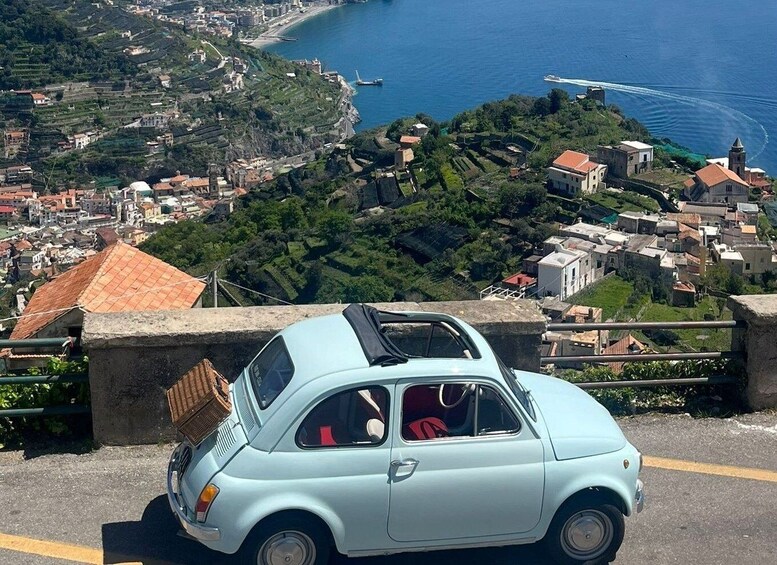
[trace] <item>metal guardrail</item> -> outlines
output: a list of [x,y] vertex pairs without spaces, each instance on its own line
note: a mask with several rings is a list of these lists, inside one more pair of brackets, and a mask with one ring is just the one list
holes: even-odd
[[737,328],[745,327],[744,322],[733,320],[716,320],[712,321],[687,321],[665,322],[601,322],[579,323],[549,323],[546,328],[550,331],[571,331],[576,332],[594,330],[628,330],[661,329],[667,330],[678,329],[714,329]]
[[[541,357],[540,365],[549,365],[559,362],[596,364],[611,363],[641,363],[661,361],[705,360],[728,359],[743,359],[743,353],[738,351],[705,351],[700,352],[615,354],[611,355],[589,355]],[[746,327],[743,321],[732,320],[713,320],[709,321],[641,322],[548,323],[547,331],[571,331],[569,332],[616,330],[664,330],[687,329],[730,329]],[[579,388],[586,389],[642,388],[673,386],[717,385],[730,385],[738,383],[736,376],[720,375],[711,377],[633,380],[627,380],[575,383]]]
[[739,352],[681,352],[679,353],[647,353],[600,355],[570,356],[563,356],[541,357],[541,364],[551,364],[555,361],[562,360],[567,362],[590,363],[633,362],[673,361],[686,360],[741,359],[743,355]]
[[[0,409],[0,417],[52,416],[57,415],[86,414],[91,412],[91,406],[83,404],[68,404],[64,405],[27,408]],[[15,385],[22,386],[39,384],[62,383],[81,383],[88,382],[88,374],[42,375],[23,374],[0,377],[0,385]],[[53,348],[68,349],[74,346],[74,338],[44,338],[21,340],[0,340],[0,348],[29,349],[49,349]]]

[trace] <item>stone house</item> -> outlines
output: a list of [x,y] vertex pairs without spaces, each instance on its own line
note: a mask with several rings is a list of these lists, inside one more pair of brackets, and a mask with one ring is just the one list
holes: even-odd
[[602,145],[597,147],[597,160],[608,166],[608,173],[616,177],[625,178],[638,174],[652,170],[653,166],[653,147],[647,144],[635,141],[625,141],[620,144],[615,146],[610,146]]
[[187,309],[200,306],[200,297],[205,287],[204,283],[162,261],[125,244],[118,242],[53,279],[36,290],[11,334],[11,339],[25,339],[41,337],[60,337],[65,335],[80,338],[84,312],[118,312]]
[[716,163],[713,163],[696,172],[694,178],[685,182],[683,194],[685,198],[694,202],[715,203],[722,203],[732,207],[741,202],[747,202],[749,198],[749,185],[734,172]]
[[584,194],[589,194],[594,192],[603,185],[607,170],[607,166],[590,160],[589,155],[573,151],[567,150],[553,162],[552,166],[548,168],[548,181],[551,188],[558,191],[574,197]]

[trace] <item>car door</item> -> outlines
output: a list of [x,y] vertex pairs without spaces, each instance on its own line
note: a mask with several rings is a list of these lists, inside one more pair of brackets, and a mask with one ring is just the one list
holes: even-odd
[[389,390],[383,386],[367,385],[336,392],[313,404],[299,423],[292,428],[293,440],[272,454],[276,467],[284,470],[284,480],[289,486],[282,487],[309,500],[318,500],[326,515],[334,514],[343,527],[345,550],[355,551],[385,547],[387,543],[385,526],[389,500],[389,487],[387,483],[387,469],[390,459],[390,403]]
[[[416,390],[418,384],[406,380],[397,385],[393,414],[390,482],[389,537],[398,542],[414,542],[518,534],[530,531],[540,520],[544,483],[544,450],[541,442],[505,399],[507,395],[492,385],[479,385],[464,402],[469,404],[463,411],[460,405],[450,409],[440,406],[428,392]],[[485,425],[486,397],[491,397],[498,406],[496,413],[492,402],[490,419],[503,422]],[[475,399],[481,399],[479,423],[474,422]],[[447,381],[423,385],[434,393],[434,387]],[[456,384],[466,395],[467,382]],[[468,421],[473,427],[467,432]]]

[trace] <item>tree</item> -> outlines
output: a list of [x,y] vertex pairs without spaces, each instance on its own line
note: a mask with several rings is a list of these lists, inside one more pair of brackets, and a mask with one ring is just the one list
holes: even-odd
[[280,215],[281,219],[281,225],[284,230],[297,229],[304,229],[307,225],[307,221],[303,207],[300,198],[293,197],[286,200],[283,204]]
[[350,214],[340,211],[328,211],[319,219],[318,226],[318,230],[320,235],[327,243],[331,247],[343,242],[350,234],[353,224],[353,220]]
[[548,96],[550,101],[550,113],[555,114],[565,106],[569,103],[569,97],[568,93],[564,90],[559,88],[555,88],[551,90]]
[[535,101],[532,107],[532,113],[538,116],[543,117],[551,113],[551,102],[548,97],[538,97]]
[[368,275],[353,278],[344,285],[342,298],[344,302],[388,302],[392,300],[394,296],[394,290],[387,285],[382,279],[376,276]]

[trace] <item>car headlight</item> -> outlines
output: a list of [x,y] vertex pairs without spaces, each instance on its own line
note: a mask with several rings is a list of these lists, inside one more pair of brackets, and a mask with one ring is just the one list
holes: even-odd
[[204,487],[201,492],[195,505],[196,521],[202,523],[206,521],[208,511],[219,492],[219,488],[211,483]]

